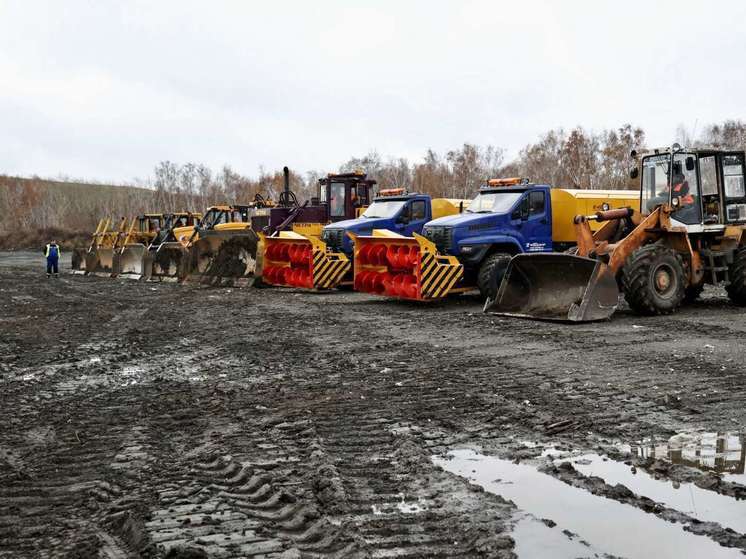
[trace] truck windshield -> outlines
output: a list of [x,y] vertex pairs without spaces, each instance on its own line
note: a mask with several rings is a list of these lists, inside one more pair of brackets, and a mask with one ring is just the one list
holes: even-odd
[[361,217],[370,218],[387,218],[394,217],[403,207],[407,202],[404,200],[392,200],[388,201],[374,201],[363,213]]
[[504,213],[510,210],[517,201],[523,194],[522,192],[489,192],[478,194],[472,201],[469,206],[465,211],[471,213]]

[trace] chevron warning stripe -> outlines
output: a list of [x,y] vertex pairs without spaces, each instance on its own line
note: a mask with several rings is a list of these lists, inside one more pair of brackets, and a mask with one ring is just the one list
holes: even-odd
[[351,260],[344,258],[340,258],[338,255],[320,250],[314,252],[313,261],[313,267],[314,287],[318,289],[332,289],[339,285],[350,270],[352,265]]
[[422,252],[420,262],[420,296],[424,299],[433,299],[443,297],[449,293],[453,288],[463,277],[463,267],[459,264],[454,264],[450,262],[448,258],[439,257],[429,252]]

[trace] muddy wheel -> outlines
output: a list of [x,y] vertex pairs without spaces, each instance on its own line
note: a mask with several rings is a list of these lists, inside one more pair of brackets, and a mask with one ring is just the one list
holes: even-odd
[[635,251],[626,261],[622,271],[622,285],[626,301],[636,313],[644,315],[654,315],[669,314],[677,310],[684,299],[685,293],[685,276],[684,267],[680,256],[670,248],[652,243]]
[[477,284],[482,298],[485,299],[489,298],[493,300],[496,295],[498,289],[512,256],[506,253],[495,253],[488,256],[483,262],[480,268],[477,280]]
[[697,285],[690,285],[685,288],[684,303],[692,303],[696,301],[700,296],[704,289],[704,285],[705,284],[701,283]]
[[738,306],[746,306],[746,247],[742,247],[735,253],[734,260],[729,269],[730,283],[726,286],[726,290],[731,301]]

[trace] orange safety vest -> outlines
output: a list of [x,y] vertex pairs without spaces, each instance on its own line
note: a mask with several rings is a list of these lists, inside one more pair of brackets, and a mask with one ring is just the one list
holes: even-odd
[[694,197],[689,193],[682,195],[678,195],[681,191],[685,183],[683,182],[673,186],[673,192],[679,196],[682,205],[690,205],[694,203]]

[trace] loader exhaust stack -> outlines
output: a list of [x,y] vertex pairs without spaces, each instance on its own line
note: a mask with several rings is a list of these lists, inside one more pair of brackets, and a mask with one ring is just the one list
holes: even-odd
[[608,319],[618,306],[619,292],[615,278],[606,265],[599,260],[567,254],[553,253],[517,254],[510,262],[495,299],[487,299],[483,311],[505,315],[565,322],[586,322]]

